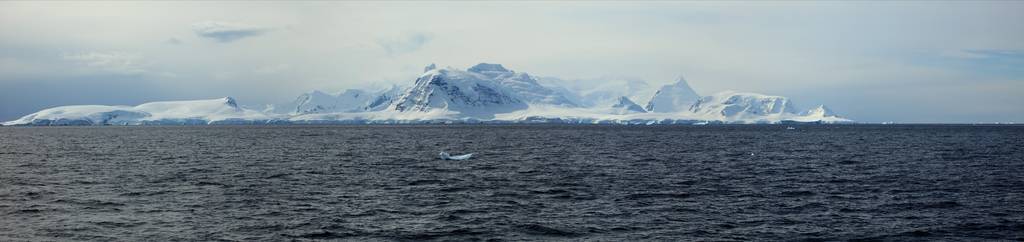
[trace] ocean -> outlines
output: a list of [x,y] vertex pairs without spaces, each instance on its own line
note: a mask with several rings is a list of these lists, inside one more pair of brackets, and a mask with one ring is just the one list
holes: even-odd
[[[942,125],[792,125],[720,125],[692,126],[544,125],[415,125],[381,126],[357,125],[313,126],[278,126],[4,127],[0,128],[0,241],[198,241],[447,240],[517,241],[527,240],[666,241],[862,240],[899,241],[1024,240],[1024,126]],[[454,154],[474,153],[468,161],[439,160],[442,151]]]

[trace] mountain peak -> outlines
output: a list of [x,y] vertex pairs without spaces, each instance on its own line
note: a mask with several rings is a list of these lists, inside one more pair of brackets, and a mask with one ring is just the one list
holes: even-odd
[[523,109],[527,107],[526,103],[519,99],[503,86],[501,82],[493,79],[498,76],[505,76],[506,70],[499,65],[487,64],[480,64],[469,70],[477,74],[453,69],[442,69],[429,72],[434,74],[424,75],[416,79],[414,85],[403,92],[388,108],[400,112],[412,111],[427,112],[433,110],[454,111],[466,116],[493,118],[493,113]]
[[687,110],[690,106],[696,102],[700,97],[688,84],[686,80],[681,75],[673,84],[665,85],[658,89],[658,90],[647,104],[646,111],[665,113],[678,112]]
[[687,80],[681,75],[675,80],[674,85],[680,86],[678,85],[684,85],[688,87],[689,85]]
[[488,72],[511,72],[511,71],[505,68],[500,64],[480,63],[476,65],[467,69],[467,71],[472,72],[484,74]]
[[613,112],[617,114],[638,113],[645,113],[646,110],[634,102],[626,96],[620,96],[617,100],[615,104],[611,105],[614,110]]
[[424,68],[424,72],[427,72],[433,70],[437,68],[436,65],[437,64],[432,63],[428,65]]
[[238,108],[237,103],[235,99],[232,97],[228,96],[223,98],[222,98],[225,104],[226,104],[234,108]]

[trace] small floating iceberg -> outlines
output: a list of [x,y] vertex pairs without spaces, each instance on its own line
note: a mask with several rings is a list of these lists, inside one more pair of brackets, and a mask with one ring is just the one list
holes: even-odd
[[466,154],[453,156],[446,152],[440,152],[439,157],[443,160],[466,160],[471,158],[473,154],[473,153]]

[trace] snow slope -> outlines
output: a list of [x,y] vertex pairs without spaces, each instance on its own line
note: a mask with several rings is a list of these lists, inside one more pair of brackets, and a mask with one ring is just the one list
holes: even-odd
[[350,113],[385,110],[400,94],[404,90],[398,86],[393,86],[386,89],[375,91],[368,91],[357,89],[348,89],[342,92],[335,94],[330,94],[316,90],[302,94],[293,101],[286,104],[276,105],[265,111],[280,114],[290,114],[295,115],[321,113]]
[[13,121],[5,122],[4,125],[129,125],[152,124],[202,124],[235,123],[241,124],[268,121],[274,117],[263,112],[240,108],[234,99],[230,97],[216,99],[183,101],[169,101],[145,103],[134,107],[130,106],[79,105],[71,106],[64,106],[46,109],[23,117]]
[[579,106],[559,92],[541,85],[537,79],[525,73],[517,73],[506,69],[499,64],[492,64],[482,63],[468,69],[468,72],[472,72],[479,73],[491,79],[486,80],[497,84],[499,88],[503,89],[521,101],[528,103],[558,105],[562,105],[570,107]]
[[[426,112],[438,109],[458,112],[465,116],[480,117],[486,117],[498,112],[504,112],[526,108],[526,103],[514,97],[512,93],[502,88],[488,75],[499,75],[495,73],[485,73],[464,71],[451,68],[439,69],[433,69],[427,68],[428,70],[415,80],[414,85],[398,98],[388,109],[400,112]],[[498,72],[491,70],[487,72]]]
[[375,96],[366,91],[354,89],[348,89],[343,92],[333,95],[318,91],[314,91],[300,95],[290,106],[293,107],[292,113],[298,114],[317,113],[352,112],[361,112],[364,108]]
[[796,116],[799,111],[795,108],[788,98],[778,96],[774,96],[752,93],[746,93],[730,91],[725,91],[709,96],[703,97],[698,100],[688,110],[700,117],[721,117],[718,119],[732,121],[766,119],[776,118],[787,116]]

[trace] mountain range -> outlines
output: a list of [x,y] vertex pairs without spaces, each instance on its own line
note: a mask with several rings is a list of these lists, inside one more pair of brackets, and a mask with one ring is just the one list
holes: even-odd
[[539,78],[523,72],[512,71],[499,64],[480,63],[467,69],[439,68],[432,63],[408,86],[393,86],[380,90],[349,89],[333,94],[317,91],[301,94],[293,102],[268,106],[262,110],[241,107],[232,97],[204,100],[154,102],[133,106],[78,105],[49,108],[6,122],[2,125],[111,125],[256,124],[395,123],[531,123],[652,124],[756,123],[804,122],[827,123],[841,123],[853,121],[837,115],[823,105],[801,110],[789,98],[745,92],[727,91],[701,96],[681,77],[671,84],[652,90],[645,82],[632,80],[621,86],[567,81],[556,78]]

